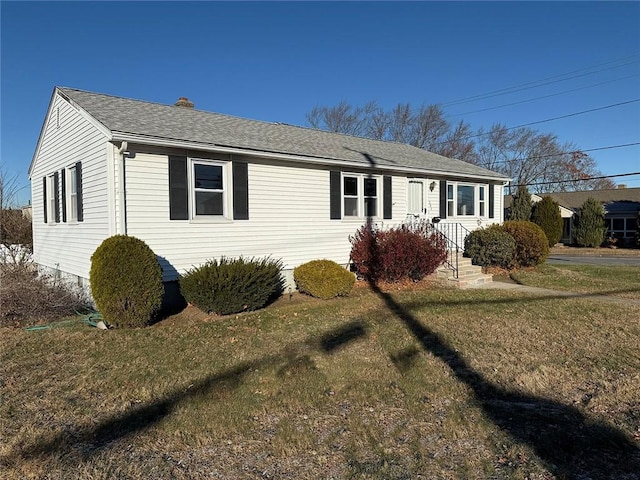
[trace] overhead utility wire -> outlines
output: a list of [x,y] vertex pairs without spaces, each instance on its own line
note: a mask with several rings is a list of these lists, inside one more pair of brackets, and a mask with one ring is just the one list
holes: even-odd
[[530,99],[525,100],[482,109],[447,116],[452,117],[458,117],[471,114],[492,110],[498,109],[510,106],[517,105],[534,101],[542,99],[574,92],[602,85],[635,77],[640,76],[640,74],[632,75],[603,82],[586,86],[551,94],[537,97]]
[[566,78],[560,78],[575,73],[582,72],[586,70],[590,70],[597,67],[619,62],[631,58],[637,57],[638,53],[634,55],[617,60],[584,68],[526,83],[510,87],[508,87],[451,101],[440,104],[442,106],[448,106],[480,100],[497,96],[509,94],[528,89],[536,88],[542,86],[588,75],[629,65],[638,62],[638,60],[631,61],[623,64],[578,75]]
[[627,101],[596,108],[574,113],[551,118],[519,125],[507,128],[510,130],[523,127],[547,122],[570,117],[578,115],[611,108],[640,101],[640,99],[635,99],[633,100]]
[[602,179],[621,177],[640,175],[640,172],[634,172],[628,173],[614,175],[598,176],[586,178],[564,180],[543,182],[539,182],[523,184],[508,185],[512,187],[529,186],[548,185],[562,183],[569,183]]
[[631,146],[640,145],[640,142],[636,142],[634,143],[623,144],[587,149],[581,149],[544,155],[540,155],[527,157],[520,159],[514,159],[497,161],[486,163],[481,164],[477,164],[477,166],[485,167],[497,164],[526,161],[527,160],[554,157],[559,155],[588,152],[604,150],[627,147]]
[[[587,110],[551,118],[528,123],[505,128],[505,130],[511,130],[537,124],[544,123],[556,120],[570,117],[602,110],[624,105],[640,101],[640,99],[635,99],[627,101]],[[491,132],[486,132],[484,133],[476,134],[464,137],[446,140],[435,143],[438,145],[449,143],[456,141],[464,140],[488,135]]]

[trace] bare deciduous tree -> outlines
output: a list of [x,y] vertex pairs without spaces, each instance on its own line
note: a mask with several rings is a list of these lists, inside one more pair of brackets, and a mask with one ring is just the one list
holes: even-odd
[[592,179],[602,175],[596,166],[595,160],[581,151],[572,143],[561,143],[555,134],[543,133],[525,127],[514,129],[498,123],[487,130],[481,127],[475,135],[470,125],[461,120],[455,127],[447,119],[440,105],[425,105],[415,110],[409,103],[400,103],[387,112],[373,100],[360,107],[342,101],[334,107],[316,106],[307,115],[307,120],[312,127],[346,134],[409,144],[451,158],[457,158],[504,174],[512,178],[515,185],[530,185],[533,193],[573,190],[615,188],[615,184],[608,179]]

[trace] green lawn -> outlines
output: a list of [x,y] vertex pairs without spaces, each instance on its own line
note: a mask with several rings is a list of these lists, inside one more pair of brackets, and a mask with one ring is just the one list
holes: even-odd
[[544,264],[533,269],[517,271],[511,274],[511,278],[521,284],[531,286],[582,293],[589,293],[616,296],[623,298],[640,299],[640,268],[632,266],[607,266],[585,265],[556,265]]
[[176,478],[367,478],[386,479],[443,478],[549,479],[556,478],[638,478],[640,425],[640,338],[640,306],[613,306],[592,300],[526,296],[511,291],[461,291],[423,286],[383,294],[360,286],[350,298],[321,301],[294,294],[259,312],[225,317],[209,317],[192,308],[146,329],[101,331],[82,326],[34,332],[0,328],[0,439],[0,478]]

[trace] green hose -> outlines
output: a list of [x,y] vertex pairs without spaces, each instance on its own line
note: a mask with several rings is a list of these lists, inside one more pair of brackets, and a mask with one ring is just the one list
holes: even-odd
[[47,330],[55,328],[62,327],[75,324],[82,323],[95,328],[99,322],[103,320],[103,317],[101,313],[94,311],[87,314],[81,314],[78,312],[75,313],[80,317],[68,320],[64,320],[43,325],[32,326],[25,329],[27,331],[34,331]]

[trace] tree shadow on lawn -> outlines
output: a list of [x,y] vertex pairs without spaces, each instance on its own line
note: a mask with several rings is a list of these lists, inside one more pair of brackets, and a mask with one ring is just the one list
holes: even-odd
[[[440,359],[450,368],[457,379],[470,387],[478,405],[492,422],[510,436],[515,442],[530,445],[552,473],[560,478],[640,478],[640,448],[621,431],[608,424],[588,419],[576,408],[543,398],[525,394],[495,385],[471,368],[462,357],[441,336],[424,326],[410,312],[410,307],[398,303],[391,294],[382,291],[375,285],[371,285],[372,290],[382,299],[390,312],[400,320],[420,343],[423,349]],[[293,368],[313,350],[330,354],[367,335],[366,325],[357,319],[299,345],[287,347],[277,354],[241,364],[206,378],[186,388],[176,389],[160,399],[112,416],[91,427],[69,427],[59,433],[36,442],[0,459],[0,465],[10,466],[25,459],[59,455],[74,462],[79,457],[85,461],[114,442],[143,431],[157,424],[173,412],[179,404],[189,399],[212,396],[217,392],[236,389],[241,385],[246,375],[255,370],[275,365],[281,370]],[[403,352],[391,360],[398,366],[411,369],[411,360],[417,352],[412,350]],[[527,297],[524,301],[566,297]],[[489,303],[511,303],[512,299],[504,298]],[[456,304],[474,303],[479,302],[461,301]],[[444,302],[455,307],[456,302]]]
[[[640,478],[640,448],[621,431],[608,424],[588,419],[578,409],[551,400],[510,390],[493,384],[471,368],[463,358],[440,335],[424,326],[412,315],[407,307],[400,304],[388,293],[382,291],[372,282],[370,287],[385,303],[390,312],[401,320],[426,351],[432,354],[448,365],[457,379],[471,388],[477,404],[489,418],[515,441],[531,446],[553,474],[561,478]],[[508,301],[504,299],[488,303],[504,303]],[[529,297],[525,300],[536,300],[542,297]],[[453,306],[457,302],[449,302]]]
[[279,371],[295,370],[301,363],[308,361],[308,352],[314,350],[330,354],[367,335],[366,327],[362,321],[354,320],[320,336],[297,345],[286,347],[278,354],[243,363],[217,374],[208,377],[186,388],[177,389],[158,400],[138,406],[123,413],[114,415],[92,427],[68,427],[59,433],[36,442],[10,454],[0,458],[0,465],[9,466],[19,463],[21,459],[40,458],[59,454],[63,457],[75,458],[74,451],[84,461],[101,450],[109,447],[111,443],[142,431],[157,424],[174,411],[181,402],[200,397],[209,397],[217,392],[234,390],[241,385],[245,376],[255,370],[273,366],[279,367]]

